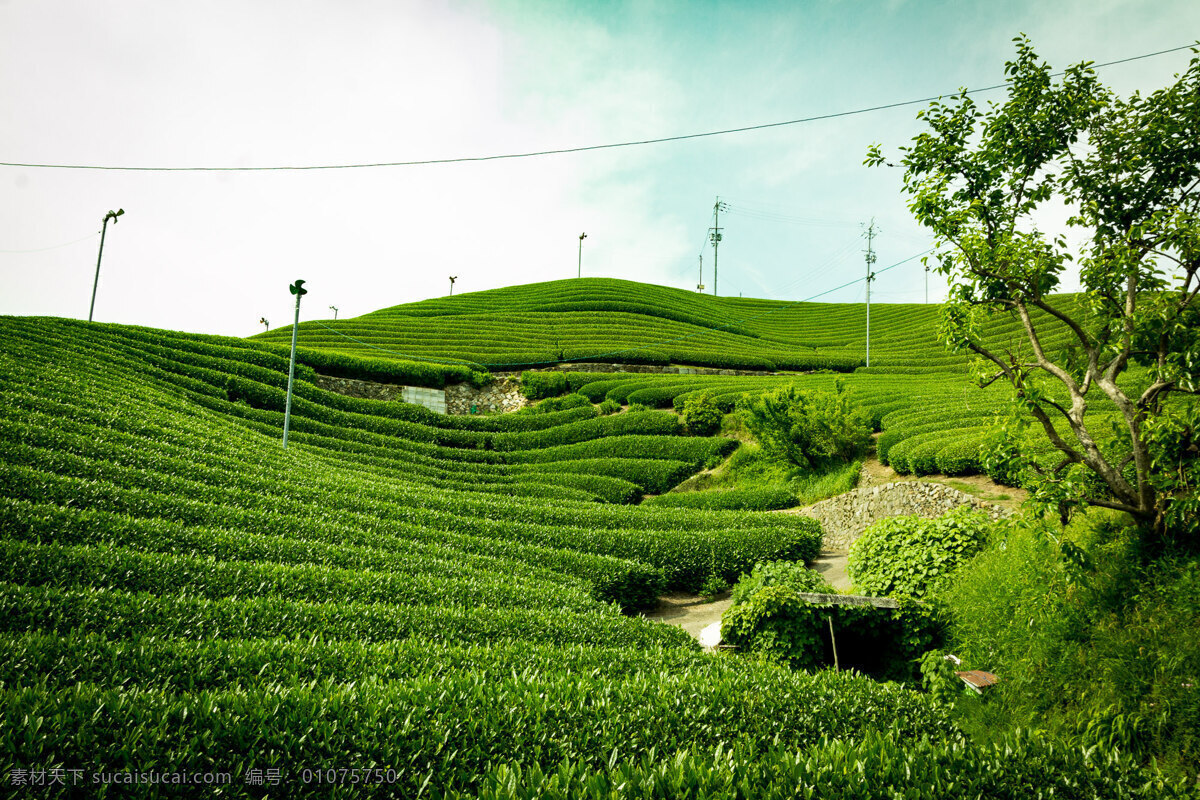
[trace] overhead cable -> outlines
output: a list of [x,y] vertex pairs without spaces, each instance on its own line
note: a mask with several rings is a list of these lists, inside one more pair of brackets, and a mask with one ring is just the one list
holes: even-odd
[[[297,171],[419,166],[529,158],[649,145],[742,133],[820,121],[933,102],[947,96],[982,93],[1005,88],[1010,81],[976,89],[965,89],[940,95],[782,121],[695,133],[612,143],[523,152],[420,160],[343,164],[218,167],[189,166],[185,167],[94,165],[0,162],[0,166],[24,168],[158,172],[224,172]],[[1185,45],[1090,66],[1094,68],[1102,68],[1189,49],[1196,45]],[[1051,75],[1058,76],[1066,73],[1061,71]]]

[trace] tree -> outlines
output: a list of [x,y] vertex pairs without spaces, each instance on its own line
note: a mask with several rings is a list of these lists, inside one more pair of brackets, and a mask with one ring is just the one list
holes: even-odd
[[[1006,64],[1007,100],[980,109],[965,91],[918,114],[929,127],[902,149],[903,183],[914,217],[935,234],[936,250],[925,262],[950,279],[951,293],[944,310],[942,336],[950,348],[974,352],[979,382],[1007,381],[1017,407],[1040,426],[1060,456],[1055,464],[1025,463],[1039,474],[1032,484],[1037,500],[1057,506],[1064,519],[1071,509],[1087,503],[1127,511],[1159,535],[1183,529],[1194,535],[1200,513],[1197,494],[1200,417],[1190,400],[1200,382],[1200,317],[1196,302],[1200,264],[1200,59],[1194,55],[1187,70],[1165,89],[1124,99],[1102,86],[1087,62],[1068,68],[1057,82],[1024,36],[1015,38],[1017,57]],[[979,317],[1000,313],[1016,315],[1024,333],[1019,346],[990,347],[980,335]],[[1082,232],[1085,243],[1071,251],[1064,236],[1046,236],[1036,224],[1045,210],[1057,206],[1068,209],[1068,228]],[[1075,303],[1053,297],[1067,263],[1076,260],[1084,292]],[[1109,403],[1118,422],[1103,430],[1102,415],[1087,416],[1088,408]],[[888,164],[878,144],[868,151],[867,165]],[[1070,346],[1056,350],[1047,343],[1065,329]]]

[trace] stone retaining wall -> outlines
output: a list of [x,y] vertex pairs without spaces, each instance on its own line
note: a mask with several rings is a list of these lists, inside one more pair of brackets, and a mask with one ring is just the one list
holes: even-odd
[[932,519],[964,504],[985,511],[994,519],[1009,515],[1007,511],[943,484],[922,482],[897,482],[878,486],[860,488],[801,509],[798,513],[818,519],[824,531],[822,551],[833,553],[847,553],[853,543],[871,524],[885,518],[896,516],[918,516]]
[[445,391],[447,412],[451,414],[471,414],[473,406],[476,413],[507,413],[515,411],[531,403],[521,394],[519,376],[493,374],[493,381],[481,389],[477,389],[469,384],[456,384],[448,386]]
[[399,401],[421,405],[438,413],[447,413],[447,390],[424,387],[408,386],[321,375],[317,374],[314,380],[315,385],[325,390],[353,397],[387,401]]

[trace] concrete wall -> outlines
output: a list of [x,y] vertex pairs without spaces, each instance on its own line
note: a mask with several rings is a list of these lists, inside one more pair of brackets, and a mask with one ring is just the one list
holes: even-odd
[[421,405],[435,412],[443,414],[447,413],[446,390],[412,386],[403,386],[400,400],[404,402]]
[[847,553],[855,540],[874,522],[893,516],[916,516],[934,518],[962,505],[966,505],[987,511],[993,519],[1008,515],[1008,511],[979,500],[970,495],[942,484],[922,482],[898,482],[857,489],[801,509],[799,513],[818,519],[824,531],[823,552]]

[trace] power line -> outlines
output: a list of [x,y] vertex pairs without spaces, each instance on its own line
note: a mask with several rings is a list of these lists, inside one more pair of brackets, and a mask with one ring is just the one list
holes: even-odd
[[[928,103],[944,97],[987,92],[1005,88],[1010,81],[976,89],[963,89],[950,93],[850,110],[781,121],[710,131],[630,141],[535,151],[422,160],[344,164],[229,167],[172,167],[85,165],[0,162],[0,166],[24,168],[160,172],[223,172],[298,171],[420,166],[540,157],[657,144],[756,131],[870,113],[913,105]],[[1102,68],[1167,54],[1193,48],[1195,43],[1098,64],[1089,64],[1093,68]],[[1053,72],[1051,77],[1062,76],[1066,71]]]
[[62,248],[95,238],[100,232],[96,232],[85,237],[65,243],[43,248],[24,250],[0,250],[0,253],[13,254],[34,253],[47,251]]

